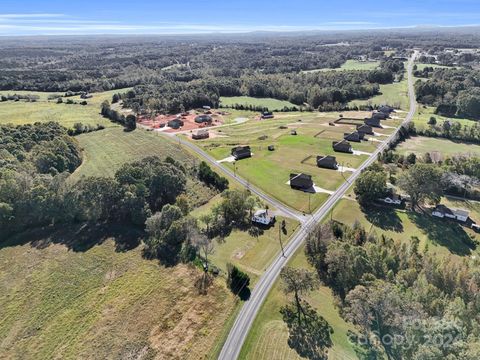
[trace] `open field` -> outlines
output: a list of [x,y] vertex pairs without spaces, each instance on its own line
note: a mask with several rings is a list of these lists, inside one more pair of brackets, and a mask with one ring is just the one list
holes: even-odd
[[72,176],[76,178],[83,176],[113,176],[116,171],[122,164],[155,155],[161,158],[171,156],[179,160],[193,162],[193,156],[189,156],[185,151],[179,151],[177,144],[165,137],[158,134],[140,129],[130,132],[126,132],[118,126],[102,130],[80,135],[76,137],[84,151],[84,162],[75,172]]
[[259,106],[268,108],[271,111],[275,111],[282,110],[285,106],[290,108],[296,106],[296,105],[289,102],[290,101],[279,100],[271,98],[257,98],[246,96],[235,96],[233,97],[221,97],[220,100],[221,105],[226,106],[231,106],[236,104],[240,105],[249,106],[253,106],[257,107]]
[[[352,226],[355,221],[359,222],[370,232],[383,233],[390,237],[404,241],[409,241],[412,236],[416,236],[421,240],[420,247],[423,248],[427,243],[430,250],[442,255],[449,254],[455,254],[461,256],[470,255],[479,251],[472,244],[472,238],[480,240],[480,237],[472,230],[461,226],[457,223],[431,217],[429,214],[413,213],[407,210],[398,210],[388,207],[382,207],[367,213],[362,212],[357,202],[346,200],[341,200],[337,205],[333,211],[333,219]],[[479,203],[471,202],[457,202],[453,205],[459,208],[470,209],[472,218],[478,218],[480,214],[480,207]]]
[[105,100],[111,100],[114,93],[127,91],[127,88],[99,93],[94,93],[92,98],[86,100],[88,105],[70,104],[65,104],[66,99],[71,99],[78,102],[82,101],[79,96],[63,98],[64,103],[58,105],[55,100],[48,100],[48,96],[56,93],[21,91],[0,91],[0,95],[15,94],[26,94],[37,95],[41,98],[35,102],[26,102],[22,100],[17,102],[12,101],[0,102],[0,115],[2,123],[11,123],[15,125],[38,122],[56,121],[69,129],[77,122],[94,126],[100,124],[108,127],[114,125],[107,119],[103,118],[100,114],[100,105]]
[[349,106],[374,105],[383,105],[385,104],[399,108],[403,110],[408,110],[408,83],[406,78],[400,82],[396,82],[391,84],[380,85],[380,95],[375,96],[366,100],[354,100],[349,102]]
[[[281,317],[280,308],[287,303],[288,299],[282,291],[280,281],[277,281],[273,287],[253,324],[244,344],[239,359],[246,360],[266,360],[270,359],[283,360],[298,360],[302,359],[288,344],[288,330]],[[334,305],[334,299],[331,290],[326,287],[322,287],[314,291],[307,297],[307,301],[325,318],[334,331],[332,335],[333,346],[329,351],[329,359],[336,360],[344,360],[356,359],[356,356],[347,336],[347,330],[354,330],[353,326],[345,322],[340,316]],[[291,267],[312,269],[305,259],[303,246],[289,263]]]
[[[333,192],[344,181],[344,176],[348,177],[348,172],[343,174],[337,171],[317,168],[315,161],[317,155],[335,155],[339,163],[351,168],[357,168],[368,156],[336,153],[332,149],[331,141],[343,139],[343,132],[353,131],[354,125],[346,125],[328,126],[329,121],[338,120],[338,114],[328,113],[309,113],[307,114],[277,114],[275,119],[262,121],[254,120],[241,124],[227,127],[217,130],[217,137],[195,142],[219,160],[223,159],[229,156],[232,147],[238,145],[251,145],[253,157],[232,163],[224,163],[248,181],[290,206],[304,212],[312,211],[325,201],[329,194],[322,193],[311,194],[291,189],[287,184],[290,173],[304,173],[312,175],[316,186]],[[365,141],[361,143],[353,143],[353,148],[368,153],[374,151],[378,142]],[[385,122],[392,126],[397,124],[399,120],[389,120]],[[382,133],[389,134],[393,129],[380,129]],[[276,151],[270,151],[266,148],[270,145],[274,145]],[[296,130],[297,135],[291,135],[291,130]]]
[[315,72],[322,71],[320,72],[331,71],[342,71],[365,70],[374,70],[378,68],[381,62],[377,61],[362,61],[349,59],[345,63],[341,65],[341,67],[336,69],[332,68],[325,68],[321,69],[307,70],[303,71],[304,73]]
[[405,154],[414,153],[418,156],[424,155],[427,152],[431,152],[433,151],[438,152],[445,156],[449,156],[461,154],[468,154],[480,156],[480,146],[473,144],[467,144],[446,139],[417,136],[418,137],[412,137],[404,142],[399,144],[396,149],[398,153]]
[[452,69],[456,67],[451,67],[443,65],[435,64],[419,63],[414,64],[417,66],[417,70],[422,70],[427,67],[431,67],[435,69],[441,68],[448,69]]
[[453,123],[458,122],[463,126],[471,126],[478,122],[469,119],[457,118],[451,118],[438,115],[434,113],[435,107],[419,106],[413,120],[414,120],[415,126],[419,129],[425,128],[429,127],[428,122],[431,116],[436,118],[437,122],[437,126],[441,126],[446,119]]
[[168,268],[159,265],[157,261],[142,259],[140,245],[133,250],[117,251],[118,243],[128,232],[124,229],[119,229],[113,239],[104,238],[97,230],[89,232],[78,228],[41,235],[37,233],[24,239],[17,239],[19,243],[11,243],[0,248],[0,304],[2,315],[0,319],[0,351],[2,358],[61,359],[88,358],[120,359],[153,358],[198,359],[210,356],[236,308],[236,300],[225,287],[223,277],[216,280],[207,295],[199,296],[194,287],[194,280],[201,274],[198,269],[184,265]]

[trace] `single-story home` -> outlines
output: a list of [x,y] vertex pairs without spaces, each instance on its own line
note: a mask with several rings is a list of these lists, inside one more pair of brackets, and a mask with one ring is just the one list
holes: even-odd
[[448,218],[457,220],[462,222],[466,222],[468,220],[469,216],[469,212],[465,210],[459,209],[450,209],[444,205],[438,205],[432,212],[432,216],[433,216],[441,218]]
[[372,117],[373,118],[377,118],[381,120],[385,120],[389,118],[389,114],[388,113],[380,112],[373,112]]
[[93,95],[88,93],[82,93],[80,96],[81,99],[89,99],[93,97]]
[[389,115],[393,112],[395,111],[393,107],[386,105],[382,105],[377,109],[379,113],[380,112]]
[[355,132],[349,133],[344,133],[344,139],[350,141],[357,142],[361,142],[364,136],[364,134],[356,131]]
[[387,204],[396,205],[401,205],[403,200],[402,201],[402,197],[396,194],[392,194],[392,195],[387,196],[384,198],[379,199],[379,201],[381,201]]
[[250,146],[236,146],[238,147],[234,147],[231,151],[231,155],[236,159],[234,160],[238,160],[251,157],[251,150]]
[[266,111],[262,113],[261,118],[264,119],[269,119],[274,118],[274,116],[272,112]]
[[303,174],[304,173],[296,174],[292,174],[294,173],[290,174],[290,184],[291,188],[299,190],[308,190],[312,188],[313,186],[313,181],[311,175]]
[[270,216],[267,209],[261,209],[261,210],[257,210],[252,217],[251,221],[254,223],[264,225],[270,225],[276,222],[275,216]]
[[178,129],[184,125],[184,121],[178,118],[168,121],[167,125],[171,128],[176,129]]
[[336,157],[328,155],[329,156],[317,156],[317,166],[322,168],[338,170],[338,164],[336,160]]
[[372,117],[371,118],[367,118],[364,120],[364,124],[369,126],[377,128],[381,128],[381,119]]
[[209,138],[209,131],[206,129],[200,129],[195,132],[192,133],[192,139],[198,140],[202,139],[206,139]]
[[212,121],[212,117],[209,115],[198,115],[200,116],[196,116],[194,120],[197,123],[211,123]]
[[357,131],[360,133],[371,135],[374,135],[374,132],[372,127],[368,125],[364,124],[360,125],[357,125]]
[[334,151],[339,152],[349,153],[353,153],[353,150],[351,144],[346,140],[341,140],[343,141],[333,142],[332,141],[332,146]]
[[201,107],[205,110],[211,110],[211,107],[206,105]]

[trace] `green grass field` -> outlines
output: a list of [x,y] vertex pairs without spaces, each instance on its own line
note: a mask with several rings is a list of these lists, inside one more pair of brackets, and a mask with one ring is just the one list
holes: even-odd
[[[317,186],[333,192],[345,179],[340,172],[317,168],[315,161],[317,155],[335,155],[338,162],[353,168],[358,167],[368,156],[335,153],[332,148],[331,141],[342,139],[344,132],[352,131],[355,126],[349,125],[328,126],[328,122],[338,118],[338,114],[313,113],[315,114],[288,114],[278,115],[275,119],[261,121],[255,120],[217,130],[219,136],[205,141],[195,142],[219,160],[229,157],[231,148],[236,145],[247,144],[251,146],[253,154],[252,158],[237,161],[235,165],[229,162],[225,164],[251,183],[290,206],[301,211],[311,212],[327,199],[328,195],[324,193],[310,194],[291,189],[287,183],[289,179],[289,174],[302,172],[312,175],[314,181]],[[369,141],[353,145],[354,149],[369,152],[374,151],[377,144]],[[270,151],[266,148],[270,145],[275,145],[275,151]],[[296,136],[289,134],[294,128],[297,132]],[[381,131],[387,133],[392,129],[386,129]]]
[[451,67],[442,65],[434,64],[418,63],[414,64],[417,66],[417,70],[422,70],[426,68],[427,67],[431,67],[435,69],[443,68],[446,69],[452,69],[456,67]]
[[[266,360],[270,359],[283,360],[298,360],[302,359],[295,351],[288,346],[288,330],[281,317],[280,308],[287,303],[288,299],[282,291],[280,282],[277,281],[268,296],[261,308],[246,339],[239,358],[243,360]],[[321,287],[314,291],[307,297],[307,301],[325,318],[334,331],[332,338],[333,345],[328,354],[328,359],[339,360],[344,360],[356,359],[355,353],[347,337],[347,331],[354,328],[342,319],[334,305],[334,299],[331,290],[325,287]],[[292,259],[288,265],[293,267],[312,269],[305,259],[303,246]]]
[[[224,334],[237,303],[233,296],[225,287],[223,278],[217,279],[209,290],[208,295],[198,295],[194,286],[195,279],[200,276],[200,271],[187,265],[165,268],[156,261],[142,259],[140,247],[126,251],[116,251],[115,239],[104,239],[97,231],[93,232],[97,237],[89,248],[76,251],[72,238],[79,242],[92,240],[86,231],[78,227],[43,235],[36,233],[22,240],[0,247],[0,305],[2,315],[0,319],[0,352],[5,359],[74,359],[83,358],[98,359],[171,358],[194,359],[207,358],[212,355],[219,338]],[[118,228],[118,238],[124,237],[127,231]]]
[[270,98],[257,98],[246,96],[235,96],[233,97],[221,97],[220,100],[221,105],[226,106],[231,106],[236,104],[240,105],[249,106],[259,106],[268,108],[271,111],[275,111],[282,110],[285,106],[290,108],[295,106],[297,106],[287,101]]
[[390,84],[380,85],[380,95],[378,95],[366,100],[354,100],[349,103],[349,106],[374,105],[383,105],[385,104],[399,108],[403,110],[408,110],[408,82],[406,78],[403,81]]
[[[48,101],[48,96],[57,93],[53,93],[22,91],[0,91],[0,95],[15,94],[28,94],[37,95],[41,98],[35,102],[15,101],[0,102],[0,113],[1,123],[11,123],[15,125],[38,122],[55,121],[70,129],[74,124],[78,122],[95,126],[99,124],[106,126],[114,126],[111,122],[100,115],[100,105],[105,100],[111,101],[113,94],[119,92],[124,92],[129,89],[120,89],[98,93],[92,93],[93,97],[86,100],[88,105],[70,104],[57,104],[55,100]],[[62,100],[71,99],[78,102],[82,101],[78,95],[74,97],[66,98]]]
[[435,109],[434,107],[419,106],[416,113],[414,117],[414,121],[415,125],[418,129],[423,129],[429,127],[428,122],[431,116],[436,118],[437,122],[437,126],[441,126],[444,121],[448,120],[454,123],[459,122],[463,126],[470,126],[474,125],[477,121],[461,118],[450,118],[438,115],[434,113]]
[[417,136],[409,139],[399,145],[396,150],[402,154],[414,153],[418,156],[424,155],[427,152],[431,152],[433,151],[438,152],[445,156],[450,156],[458,154],[464,154],[480,156],[480,146],[473,144],[469,144],[457,142],[445,139]]
[[378,68],[381,62],[377,61],[361,61],[349,59],[345,63],[341,65],[341,67],[336,69],[332,68],[325,68],[321,69],[307,70],[303,71],[304,73],[315,72],[322,71],[320,72],[333,71],[343,71],[366,70],[374,70]]

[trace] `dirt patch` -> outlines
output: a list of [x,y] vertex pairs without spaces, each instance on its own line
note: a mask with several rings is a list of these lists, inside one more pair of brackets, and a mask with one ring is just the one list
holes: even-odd
[[[220,113],[208,114],[211,118],[211,122],[200,123],[196,123],[195,118],[199,115],[203,115],[199,112],[192,111],[183,114],[171,115],[158,115],[153,119],[147,116],[139,116],[137,121],[141,126],[153,129],[159,129],[166,132],[172,133],[181,132],[205,128],[212,126],[216,126],[223,125],[224,121],[223,117]],[[177,129],[168,127],[168,122],[176,119],[182,120],[183,124]]]

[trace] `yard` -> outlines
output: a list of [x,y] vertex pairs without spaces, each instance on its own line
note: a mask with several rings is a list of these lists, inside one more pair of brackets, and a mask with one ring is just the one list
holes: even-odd
[[[313,211],[327,199],[329,193],[321,193],[311,194],[291,189],[288,184],[290,173],[304,173],[312,175],[316,186],[328,191],[333,191],[349,176],[349,172],[342,173],[338,171],[318,168],[315,163],[317,155],[335,155],[338,162],[346,167],[355,168],[367,159],[369,153],[374,151],[378,142],[366,141],[359,143],[353,143],[353,148],[366,153],[358,155],[337,153],[332,150],[332,141],[343,139],[343,132],[354,131],[354,126],[349,124],[329,126],[329,122],[338,119],[338,114],[312,113],[308,114],[277,114],[275,119],[262,121],[254,120],[241,124],[222,128],[216,131],[214,138],[195,142],[219,160],[227,158],[230,154],[231,148],[237,145],[249,145],[252,149],[253,157],[232,163],[223,163],[254,185],[292,207],[301,211],[308,212]],[[382,129],[378,131],[387,134],[393,129]],[[275,151],[268,151],[268,145],[274,145]],[[388,120],[392,125],[396,125],[396,120]],[[290,135],[294,129],[298,135]]]

